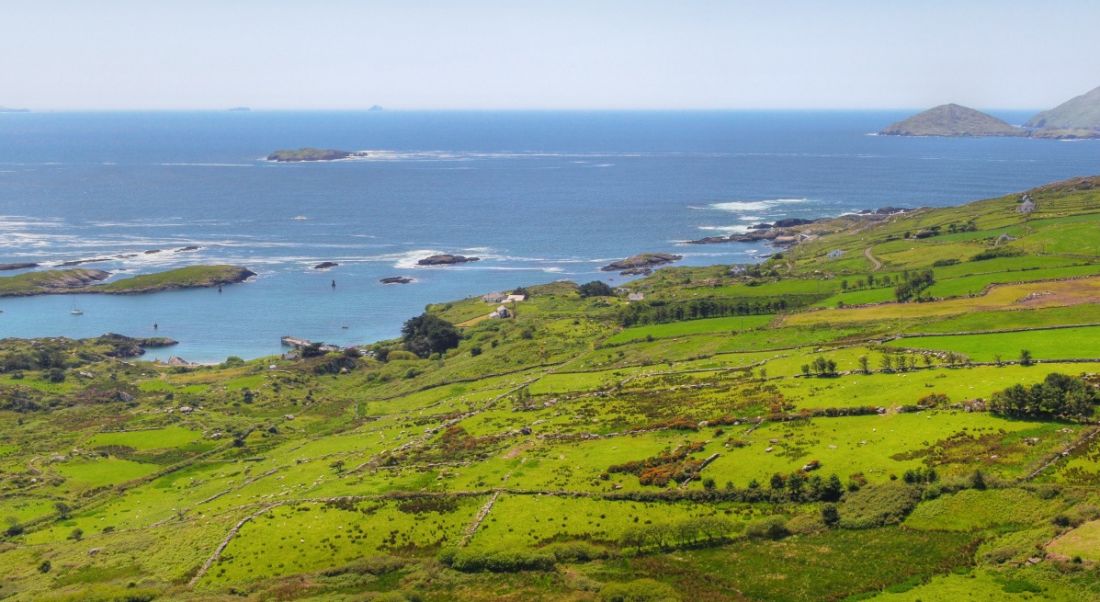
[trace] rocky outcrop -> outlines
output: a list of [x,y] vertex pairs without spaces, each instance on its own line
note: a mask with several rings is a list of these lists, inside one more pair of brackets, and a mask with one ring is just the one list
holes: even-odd
[[601,271],[618,271],[622,273],[633,270],[644,270],[681,260],[683,256],[663,253],[643,253],[622,260],[616,261],[602,267]]
[[449,254],[434,255],[418,260],[417,264],[423,266],[428,266],[451,265],[479,261],[481,258]]
[[57,264],[57,267],[70,267],[90,263],[95,263],[111,261],[113,260],[113,258],[107,257],[101,257],[97,258],[71,260],[65,261]]
[[200,246],[184,246],[173,251],[176,253],[187,252],[191,252],[200,250]]
[[38,267],[40,265],[37,263],[4,263],[0,265],[0,271],[10,271],[15,270],[30,269]]
[[94,344],[110,346],[110,350],[104,353],[110,357],[127,358],[142,356],[147,348],[160,348],[177,345],[178,341],[165,337],[135,338],[113,333],[108,333],[91,340]]
[[405,284],[412,283],[413,279],[409,277],[403,276],[393,276],[380,279],[381,284]]
[[333,268],[340,265],[336,262],[327,261],[316,264],[312,269],[319,270],[325,270]]

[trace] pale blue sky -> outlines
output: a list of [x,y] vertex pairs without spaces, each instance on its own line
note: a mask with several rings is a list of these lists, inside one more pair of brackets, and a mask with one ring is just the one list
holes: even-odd
[[0,0],[0,105],[38,109],[223,108],[239,105],[277,109],[367,108],[374,103],[397,109],[825,108],[922,107],[951,101],[984,108],[1044,108],[1100,85],[1100,3],[1095,0],[1000,1],[986,0],[753,0],[652,2],[644,0],[423,1],[409,0]]

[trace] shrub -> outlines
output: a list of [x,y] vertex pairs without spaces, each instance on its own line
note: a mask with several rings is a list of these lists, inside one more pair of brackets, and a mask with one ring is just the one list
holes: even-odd
[[438,559],[443,563],[458,571],[467,572],[516,572],[524,570],[552,570],[556,560],[553,554],[543,551],[517,550],[471,550],[467,549],[455,550],[451,549],[441,553]]
[[750,539],[765,539],[778,540],[790,535],[785,518],[778,516],[765,517],[766,518],[751,522],[746,526],[745,533]]
[[846,495],[838,510],[840,516],[839,525],[845,528],[856,529],[870,528],[899,523],[911,512],[920,499],[920,489],[900,483],[889,483],[878,485],[868,485]]
[[664,583],[648,578],[644,578],[624,583],[607,583],[600,589],[600,598],[605,602],[676,602],[681,599],[672,587]]
[[578,291],[581,297],[585,298],[589,297],[610,296],[614,296],[614,291],[609,285],[602,281],[597,280],[583,284],[578,287]]

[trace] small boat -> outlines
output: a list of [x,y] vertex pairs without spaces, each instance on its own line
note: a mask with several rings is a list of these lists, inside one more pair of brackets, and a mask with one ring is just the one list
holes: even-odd
[[78,316],[83,315],[83,311],[77,308],[75,308],[70,311],[71,315]]
[[292,220],[297,221],[305,221],[309,218],[303,215],[297,215],[292,218]]

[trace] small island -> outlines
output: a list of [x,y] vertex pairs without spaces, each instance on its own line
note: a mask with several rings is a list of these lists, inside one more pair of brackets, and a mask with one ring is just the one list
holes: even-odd
[[0,113],[29,113],[31,110],[24,108],[15,108],[0,106]]
[[257,274],[245,268],[226,265],[201,265],[181,268],[155,273],[134,276],[103,284],[97,284],[110,277],[110,273],[102,270],[82,268],[33,272],[0,278],[0,297],[54,294],[141,294],[183,289],[216,287],[243,282]]
[[356,153],[342,150],[306,147],[297,149],[284,149],[275,151],[268,155],[266,161],[287,163],[302,162],[312,162],[335,161],[347,159],[356,155]]
[[393,284],[406,284],[411,283],[414,281],[412,278],[404,276],[392,276],[380,279],[380,283],[388,285]]
[[452,265],[479,261],[480,257],[469,257],[460,255],[448,254],[434,255],[418,260],[417,265],[424,266],[431,266]]
[[313,266],[313,270],[327,270],[339,266],[339,263],[330,261],[326,261],[317,264]]
[[1024,137],[1028,135],[1027,130],[1015,127],[997,118],[982,112],[956,104],[947,104],[933,108],[891,125],[879,132],[880,135],[895,136],[984,137],[995,136],[1006,137]]
[[624,275],[641,275],[646,273],[654,267],[670,263],[681,260],[683,256],[664,253],[644,253],[629,257],[625,259],[613,262],[600,268],[603,271],[618,271]]

